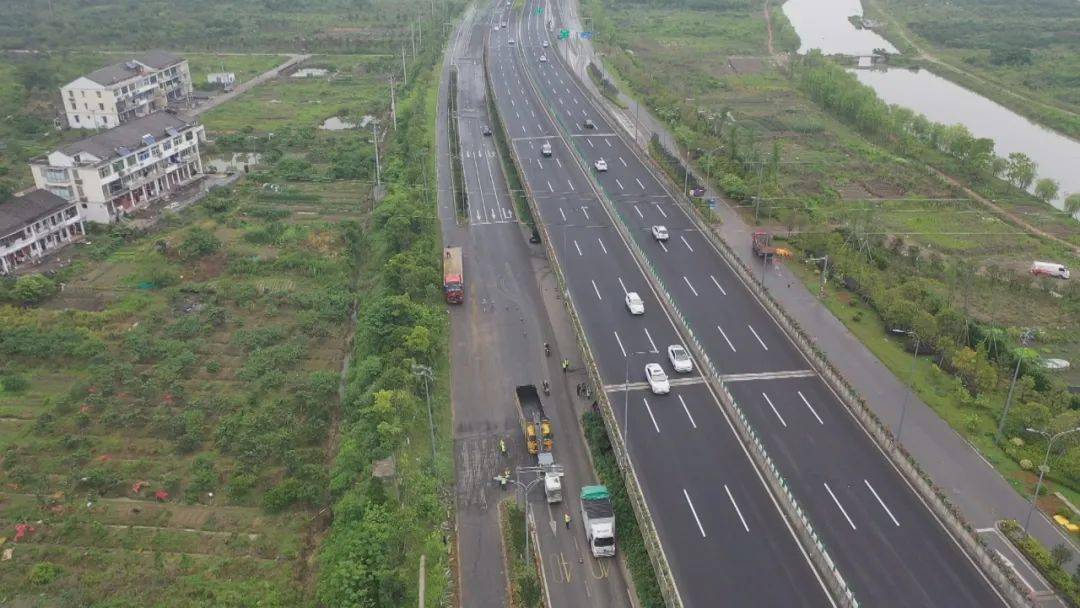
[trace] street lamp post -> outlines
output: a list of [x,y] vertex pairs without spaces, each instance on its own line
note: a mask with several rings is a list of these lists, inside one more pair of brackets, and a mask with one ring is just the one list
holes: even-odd
[[529,490],[544,478],[543,474],[538,474],[532,481],[525,483],[516,478],[522,472],[522,467],[518,467],[515,473],[515,478],[511,478],[507,475],[494,477],[495,481],[512,483],[522,491],[522,495],[525,511],[525,523],[524,527],[525,533],[525,554],[524,558],[527,566],[530,562],[529,545],[529,517],[531,510],[528,499]]
[[1075,432],[1080,431],[1080,427],[1077,427],[1063,431],[1051,436],[1048,431],[1029,428],[1025,429],[1026,431],[1042,435],[1047,438],[1048,442],[1043,462],[1040,468],[1040,472],[1035,490],[1023,528],[1026,536],[1031,517],[1035,508],[1045,473],[1048,469],[1048,459],[1053,443],[1059,438]]

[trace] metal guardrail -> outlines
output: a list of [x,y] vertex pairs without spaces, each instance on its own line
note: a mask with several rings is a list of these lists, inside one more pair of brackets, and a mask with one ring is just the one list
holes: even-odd
[[[714,228],[702,220],[692,202],[683,194],[676,198],[670,184],[664,184],[669,197],[687,210],[687,214],[729,266],[733,269],[754,296],[778,323],[787,335],[831,388],[905,479],[915,490],[950,534],[1012,606],[1031,606],[1032,602],[1024,591],[1022,583],[1002,560],[987,547],[958,509],[932,481],[853,387],[824,355],[811,338],[771,295]],[[755,446],[760,449],[769,470],[775,472],[786,496],[792,495],[740,410],[738,414],[740,421],[746,424]],[[643,160],[632,145],[626,145],[643,164],[651,165],[655,174],[668,178],[651,157]],[[689,335],[694,336],[664,286],[662,292]],[[697,355],[707,361],[711,374],[718,376],[716,369],[709,360],[694,337]],[[623,129],[622,123],[610,116],[601,101],[598,107],[608,121],[618,129]],[[605,191],[604,201],[614,208],[625,232],[628,225]],[[646,257],[644,262],[660,286],[664,284]],[[809,534],[813,542],[824,551],[824,545],[810,527]],[[725,387],[720,392],[738,410],[737,404]],[[836,570],[832,560],[825,552],[823,562],[829,569]],[[631,248],[640,259],[645,256],[635,242]],[[798,519],[810,522],[795,503]],[[603,191],[602,185],[586,170],[593,182]],[[851,593],[840,577],[847,598]],[[618,135],[625,143],[630,134]],[[556,115],[556,120],[565,131],[565,126]],[[569,72],[577,79],[577,73]]]
[[[637,520],[666,605],[671,608],[684,608],[675,584],[672,571],[664,551],[635,471],[629,457],[624,440],[616,421],[613,408],[605,392],[600,390],[597,395],[600,408],[619,465],[623,472],[628,495]],[[571,321],[572,328],[583,354],[583,362],[591,384],[599,387],[604,385],[594,356],[567,286],[564,274],[553,247],[547,224],[538,220],[535,225],[540,232],[547,255],[555,271],[556,280]],[[514,167],[522,177],[521,182],[526,191],[526,198],[535,218],[542,217],[534,194],[522,168],[514,146],[510,143],[508,147]],[[485,70],[485,83],[489,97],[495,100],[495,93],[491,85],[488,69],[488,45],[485,44],[483,59]],[[506,131],[501,115],[496,111],[493,117],[497,127]]]

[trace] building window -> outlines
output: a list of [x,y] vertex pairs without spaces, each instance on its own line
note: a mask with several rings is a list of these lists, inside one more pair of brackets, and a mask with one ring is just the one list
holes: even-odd
[[124,168],[124,160],[120,160],[112,163],[112,170],[117,173],[120,173]]
[[146,160],[149,159],[150,155],[150,151],[149,150],[146,150],[139,152],[137,156],[139,161],[141,162]]
[[136,166],[138,163],[138,161],[134,155],[133,155],[126,158],[126,162],[128,167],[130,168]]
[[102,111],[104,110],[104,105],[101,103],[99,103],[98,106],[99,106],[99,110]]
[[102,119],[104,125],[106,126],[109,124],[109,120],[108,116],[103,116]]
[[101,99],[101,93],[99,90],[97,93],[97,98]]
[[111,167],[107,166],[103,166],[99,171],[99,177],[104,178],[111,175],[112,171]]
[[161,145],[162,149],[167,151],[168,150],[172,149],[172,142],[170,141],[166,141]]
[[74,116],[76,124],[80,122],[80,116],[76,114]]
[[77,104],[73,101],[71,101],[71,109],[73,110],[77,110]]
[[68,172],[66,168],[57,168],[49,167],[45,169],[44,174],[46,181],[55,183],[68,181]]
[[190,131],[185,134],[185,138],[187,141],[191,141],[193,139],[194,133]]

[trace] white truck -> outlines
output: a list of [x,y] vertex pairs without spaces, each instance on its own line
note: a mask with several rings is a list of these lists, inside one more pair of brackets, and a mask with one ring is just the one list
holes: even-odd
[[593,557],[610,557],[615,555],[615,520],[613,508],[607,488],[602,485],[582,486],[580,497],[582,521]]
[[564,474],[563,467],[554,463],[553,453],[547,452],[538,453],[538,465],[543,469],[544,481],[544,490],[546,499],[549,504],[554,504],[562,501],[562,485],[561,480]]
[[1031,274],[1036,275],[1048,276],[1068,280],[1070,277],[1070,272],[1067,267],[1058,263],[1034,261],[1030,270]]

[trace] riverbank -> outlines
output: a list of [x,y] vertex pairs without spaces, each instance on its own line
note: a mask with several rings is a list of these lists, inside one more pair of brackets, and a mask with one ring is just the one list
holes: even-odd
[[[1080,95],[1067,93],[1067,87],[1052,87],[1057,94],[1046,94],[1044,86],[1036,87],[1025,84],[1025,80],[1038,78],[1038,74],[1050,71],[1065,71],[1069,69],[1046,64],[1059,64],[1063,58],[1057,53],[1044,53],[1047,57],[1028,61],[1037,61],[1034,66],[1010,68],[1006,65],[996,69],[974,65],[989,54],[978,49],[948,49],[939,44],[934,44],[911,31],[903,19],[926,18],[925,14],[916,14],[899,0],[864,0],[865,17],[884,24],[875,31],[895,46],[913,63],[1010,109],[1015,112],[1074,139],[1080,138]],[[959,29],[967,22],[953,24]],[[1075,19],[1080,23],[1080,9]]]

